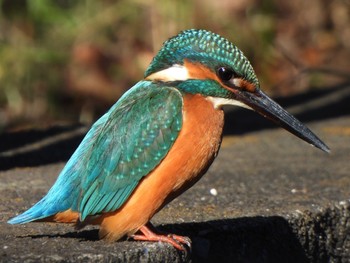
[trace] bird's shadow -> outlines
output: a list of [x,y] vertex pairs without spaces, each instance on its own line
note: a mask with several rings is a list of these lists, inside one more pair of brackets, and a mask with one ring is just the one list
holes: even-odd
[[191,239],[193,243],[192,250],[192,259],[196,262],[308,262],[307,257],[300,243],[287,220],[282,217],[276,216],[264,217],[259,216],[255,217],[247,217],[232,219],[220,220],[197,223],[191,223],[172,225],[165,225],[158,228],[166,232],[174,232],[180,235],[188,235]]
[[19,238],[28,238],[37,239],[46,238],[51,239],[60,238],[75,239],[81,241],[98,241],[99,239],[98,233],[98,229],[91,229],[89,230],[85,230],[68,232],[63,234],[62,233],[50,234],[38,234],[33,235],[19,236]]
[[[293,262],[308,262],[307,257],[299,240],[287,220],[279,216],[262,217],[259,216],[255,217],[248,217],[233,219],[218,220],[205,222],[173,224],[161,225],[156,228],[163,233],[172,233],[190,237],[192,241],[192,249],[190,256],[193,262]],[[75,231],[64,234],[46,235],[32,235],[26,237],[37,238],[64,238],[77,239],[81,242],[86,241],[97,241],[99,232],[95,229],[93,230]],[[127,241],[130,242],[138,242],[136,241]]]

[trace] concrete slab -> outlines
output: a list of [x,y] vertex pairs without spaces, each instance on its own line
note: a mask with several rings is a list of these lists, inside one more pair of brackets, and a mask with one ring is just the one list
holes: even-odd
[[225,136],[220,154],[206,175],[192,188],[170,204],[154,217],[152,221],[161,230],[189,236],[193,242],[192,252],[182,253],[165,244],[128,241],[123,241],[111,244],[97,239],[97,229],[92,227],[79,231],[64,225],[38,223],[16,226],[7,225],[6,220],[27,208],[42,197],[53,183],[64,163],[59,163],[4,170],[0,172],[0,262],[200,262],[350,262],[350,178],[349,174],[350,162],[350,116],[346,116],[324,121],[316,122],[309,125],[331,148],[331,154],[326,154],[304,143],[281,129],[266,130],[237,135]]

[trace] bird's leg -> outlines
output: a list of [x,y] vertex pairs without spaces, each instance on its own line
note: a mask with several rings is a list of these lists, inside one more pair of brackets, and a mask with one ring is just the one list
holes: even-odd
[[135,234],[130,237],[134,239],[134,240],[143,241],[159,242],[157,241],[168,243],[177,249],[182,251],[186,250],[183,245],[187,245],[191,250],[191,241],[188,237],[171,234],[166,235],[158,234],[151,230],[151,228],[154,228],[152,224],[148,223],[149,226],[145,225],[140,228],[139,231],[143,234]]

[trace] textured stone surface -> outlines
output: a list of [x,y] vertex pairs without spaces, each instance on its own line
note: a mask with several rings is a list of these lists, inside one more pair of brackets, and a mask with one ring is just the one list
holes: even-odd
[[[97,229],[90,227],[78,232],[69,226],[54,224],[35,223],[13,226],[9,225],[5,222],[11,217],[27,208],[42,197],[53,183],[64,163],[47,161],[44,157],[43,165],[38,165],[42,156],[59,153],[66,158],[65,152],[70,152],[75,147],[68,147],[66,138],[56,144],[56,148],[43,146],[44,151],[40,151],[40,147],[26,152],[15,152],[11,155],[1,155],[2,169],[0,175],[0,262],[183,262],[192,261],[199,262],[350,262],[350,206],[349,202],[350,190],[350,117],[346,116],[312,123],[308,125],[331,147],[331,154],[326,154],[308,145],[280,129],[267,130],[245,133],[241,135],[231,134],[225,136],[220,154],[206,175],[192,188],[170,204],[151,220],[161,230],[190,236],[193,242],[192,252],[182,253],[165,244],[124,241],[111,244],[97,239]],[[34,164],[29,167],[18,168],[5,162],[15,162],[24,159],[23,155],[32,156]],[[75,146],[78,137],[71,145]],[[17,159],[16,154],[21,156]]]

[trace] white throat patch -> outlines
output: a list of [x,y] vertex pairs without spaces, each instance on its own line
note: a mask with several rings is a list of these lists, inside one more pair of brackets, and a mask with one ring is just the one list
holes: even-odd
[[241,102],[237,100],[231,99],[222,98],[216,97],[210,97],[210,96],[206,99],[213,103],[214,108],[218,109],[219,108],[225,105],[232,105],[242,107],[250,110],[254,110],[252,108]]

